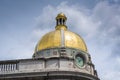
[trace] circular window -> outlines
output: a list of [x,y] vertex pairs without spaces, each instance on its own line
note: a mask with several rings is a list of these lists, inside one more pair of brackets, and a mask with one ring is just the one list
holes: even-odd
[[75,61],[76,65],[81,68],[82,67],[84,66],[84,57],[82,55],[78,54],[77,56],[76,54]]

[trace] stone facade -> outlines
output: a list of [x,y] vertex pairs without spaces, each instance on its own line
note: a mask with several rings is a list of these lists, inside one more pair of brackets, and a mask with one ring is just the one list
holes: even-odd
[[63,54],[62,50],[59,50],[61,51],[57,53],[53,53],[52,49],[49,50],[51,50],[49,55],[52,54],[57,56],[53,56],[51,57],[45,56],[49,53],[45,52],[47,53],[44,52],[44,55],[41,56],[41,59],[40,57],[38,58],[26,59],[16,60],[0,61],[0,80],[9,79],[7,80],[11,79],[15,79],[13,78],[18,79],[16,78],[21,79],[26,78],[31,79],[29,78],[33,79],[35,78],[37,79],[44,80],[48,77],[53,80],[58,78],[59,79],[63,79],[61,80],[66,79],[71,80],[71,76],[72,78],[72,80],[76,80],[77,78],[79,79],[81,77],[85,78],[85,80],[100,80],[97,78],[97,74],[94,68],[94,66],[90,60],[90,57],[88,53],[86,53],[82,54],[86,56],[86,61],[84,67],[81,68],[77,67],[76,62],[75,64],[75,59],[74,59],[76,54],[79,53],[79,50],[74,50],[74,54],[74,55],[69,56],[71,51],[68,50],[72,50],[74,49],[65,49],[65,50],[70,53],[68,53],[64,52],[64,55],[60,55]]

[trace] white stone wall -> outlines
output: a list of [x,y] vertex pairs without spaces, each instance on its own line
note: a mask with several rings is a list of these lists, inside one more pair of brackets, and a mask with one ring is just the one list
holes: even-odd
[[60,61],[60,68],[64,69],[65,68],[73,68],[73,61],[72,60],[62,59]]
[[25,60],[27,61],[20,61],[19,66],[19,71],[29,70],[33,70],[42,69],[44,68],[44,60],[29,60],[31,61],[27,60],[29,61]]
[[57,59],[53,59],[46,61],[46,68],[50,69],[54,69],[59,67],[59,60]]
[[[47,59],[37,59],[39,60],[35,59],[36,60],[32,59],[29,59],[21,60],[17,63],[14,64],[17,64],[17,69],[16,67],[15,70],[9,71],[3,71],[1,72],[0,70],[0,74],[7,74],[16,73],[20,73],[35,72],[39,72],[54,71],[70,71],[79,72],[86,73],[94,75],[94,71],[93,67],[87,64],[86,65],[86,66],[82,68],[78,68],[75,64],[74,59],[62,58],[52,58]],[[14,66],[15,68],[16,66],[16,65]]]

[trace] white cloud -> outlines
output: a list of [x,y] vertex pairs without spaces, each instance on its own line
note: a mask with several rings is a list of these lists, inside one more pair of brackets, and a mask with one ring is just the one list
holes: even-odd
[[120,72],[117,72],[113,71],[115,72],[109,71],[109,74],[108,72],[103,75],[101,79],[104,80],[119,80],[120,79],[119,75],[120,77]]
[[[55,26],[55,18],[58,13],[63,12],[65,13],[68,18],[67,23],[67,25],[70,30],[79,34],[84,38],[87,44],[88,49],[92,57],[92,60],[96,67],[100,78],[103,80],[119,80],[120,72],[120,50],[119,52],[120,46],[120,22],[120,6],[117,4],[111,4],[106,1],[102,1],[98,3],[97,3],[95,7],[92,9],[88,9],[79,5],[70,5],[66,2],[62,2],[61,4],[57,6],[53,6],[49,5],[45,7],[38,17],[35,18],[36,24],[36,26],[32,32],[26,39],[30,39],[30,41],[26,40],[21,41],[17,42],[16,41],[12,39],[12,41],[15,45],[19,45],[17,46],[11,47],[7,52],[9,52],[9,54],[10,55],[6,57],[8,54],[6,51],[2,53],[0,54],[2,55],[6,55],[0,60],[7,58],[8,59],[12,58],[16,59],[21,58],[27,58],[32,56],[35,45],[42,36],[48,32],[54,30]],[[3,54],[4,53],[5,53],[7,54]],[[24,55],[22,54],[25,53]]]
[[[51,30],[51,29],[53,30],[55,26],[55,19],[54,19],[58,13],[63,12],[65,13],[68,18],[67,24],[69,29],[81,35],[85,40],[88,46],[89,51],[92,57],[92,59],[96,66],[99,75],[102,80],[118,80],[120,75],[119,71],[120,71],[118,67],[120,67],[119,63],[120,65],[120,57],[116,57],[118,58],[116,60],[113,52],[115,51],[113,47],[117,48],[120,48],[120,44],[116,47],[115,46],[119,43],[120,38],[119,34],[120,28],[120,6],[116,4],[111,4],[107,1],[100,1],[100,2],[96,4],[96,6],[92,9],[83,8],[83,7],[76,5],[70,5],[66,3],[68,2],[64,2],[57,6],[56,7],[49,5],[43,9],[43,11],[40,15],[40,16],[36,18],[37,22],[37,26],[41,26],[39,27],[32,32],[38,37],[38,35],[43,36],[40,34],[43,34]],[[117,64],[117,69],[116,67]],[[111,56],[112,55],[114,56]],[[116,64],[113,64],[114,63]]]

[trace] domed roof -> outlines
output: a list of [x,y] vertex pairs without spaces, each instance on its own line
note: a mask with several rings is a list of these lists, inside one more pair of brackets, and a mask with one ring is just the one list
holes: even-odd
[[64,30],[63,34],[61,30],[56,30],[51,32],[50,32],[43,36],[39,42],[38,43],[36,47],[35,52],[37,52],[44,49],[54,48],[59,47],[63,47],[72,48],[79,49],[83,51],[87,52],[86,44],[84,42],[82,38],[78,35],[70,31],[66,30]]
[[35,53],[42,50],[46,49],[55,48],[67,47],[68,48],[73,48],[81,50],[87,52],[87,48],[85,43],[83,39],[77,34],[68,30],[67,31],[67,26],[65,24],[66,19],[67,19],[65,15],[62,13],[63,14],[58,14],[57,18],[56,16],[57,23],[56,28],[55,26],[56,30],[48,33],[43,36],[38,43],[35,50]]

